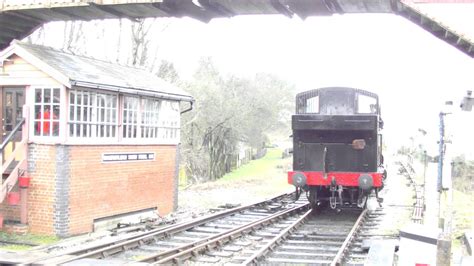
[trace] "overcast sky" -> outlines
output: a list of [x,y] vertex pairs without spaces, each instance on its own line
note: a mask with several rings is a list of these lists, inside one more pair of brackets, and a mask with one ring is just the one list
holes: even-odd
[[[290,19],[280,15],[270,16],[244,16],[227,19],[216,19],[207,24],[188,18],[159,19],[168,26],[164,32],[153,32],[160,43],[157,53],[159,58],[173,61],[183,77],[190,77],[201,57],[211,55],[221,71],[238,75],[249,76],[259,72],[273,73],[296,85],[297,92],[327,86],[350,86],[368,90],[379,94],[385,123],[385,139],[391,148],[397,147],[411,136],[419,137],[418,128],[422,128],[430,134],[426,141],[430,146],[431,153],[436,153],[436,139],[438,135],[438,114],[445,100],[454,100],[457,108],[467,90],[474,90],[474,60],[451,46],[403,18],[392,14],[361,14],[357,15],[336,15],[329,17],[311,17],[304,21],[298,18]],[[456,153],[466,153],[474,158],[474,142],[472,138],[474,126],[474,113],[457,112],[449,117],[449,127],[454,134],[453,149]],[[99,53],[113,53],[104,38],[89,43]]]

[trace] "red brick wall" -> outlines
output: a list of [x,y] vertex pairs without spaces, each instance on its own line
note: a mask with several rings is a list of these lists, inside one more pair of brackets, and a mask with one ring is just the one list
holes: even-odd
[[[28,215],[29,231],[38,234],[54,235],[66,231],[66,235],[73,235],[92,231],[94,219],[157,207],[159,215],[165,215],[172,211],[174,206],[176,145],[164,146],[67,146],[30,144],[28,155],[28,170],[31,177],[31,185],[29,189],[28,206]],[[118,153],[135,152],[154,152],[156,161],[102,163],[102,153]],[[0,207],[6,219],[19,220],[19,207],[2,203]],[[58,213],[58,199],[67,198],[69,206],[65,207],[67,215]],[[62,198],[58,196],[58,186],[65,183],[57,182],[59,179],[68,181],[65,186],[66,196]],[[68,163],[65,177],[59,177],[62,160]]]
[[[4,221],[10,220],[11,221],[18,221],[20,218],[20,209],[19,205],[13,206],[15,205],[10,205],[9,206],[7,197],[6,196],[4,200],[0,205],[0,215],[3,217]],[[11,191],[18,191],[18,189],[14,189]]]
[[[69,150],[70,162],[69,226],[69,234],[78,234],[92,231],[93,219],[149,208],[157,207],[160,215],[168,214],[173,208],[174,183],[176,146],[70,146]],[[130,162],[102,163],[102,154],[110,152],[156,152],[155,161]]]
[[31,177],[30,186],[28,196],[28,222],[30,232],[38,234],[45,234],[50,235],[54,234],[53,223],[55,190],[56,172],[56,149],[54,145],[46,145],[30,144],[28,154],[28,171]]

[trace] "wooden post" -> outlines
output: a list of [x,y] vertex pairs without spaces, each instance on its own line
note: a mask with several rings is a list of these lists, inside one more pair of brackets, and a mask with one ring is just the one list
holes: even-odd
[[443,235],[438,239],[437,244],[437,254],[436,265],[438,265],[449,266],[451,261],[451,239],[450,235],[441,234]]
[[20,188],[20,223],[24,225],[26,225],[28,222],[28,210],[27,206],[28,196],[28,188]]
[[[22,131],[23,154],[23,157],[25,161],[24,166],[26,168],[28,167],[28,148],[29,126],[29,109],[26,103],[23,107],[23,116],[25,119],[25,123],[23,124]],[[20,188],[20,220],[21,224],[26,225],[28,222],[28,204],[27,206],[28,198],[28,188]],[[27,172],[25,168],[24,174]]]
[[0,188],[3,183],[3,171],[4,173],[3,164],[3,150],[0,150],[0,173],[2,178],[0,178]]

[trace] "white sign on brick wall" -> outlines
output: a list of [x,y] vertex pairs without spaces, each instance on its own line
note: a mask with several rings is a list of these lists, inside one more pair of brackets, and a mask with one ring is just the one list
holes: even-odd
[[155,159],[155,153],[153,152],[126,152],[122,153],[121,152],[117,153],[103,153],[102,156],[102,162],[122,162],[141,161],[154,161]]

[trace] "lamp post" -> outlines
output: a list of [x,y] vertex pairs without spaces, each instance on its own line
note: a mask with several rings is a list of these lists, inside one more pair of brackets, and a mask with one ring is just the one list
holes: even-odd
[[[451,251],[451,241],[452,219],[452,199],[453,195],[451,183],[452,163],[449,155],[446,151],[446,144],[451,142],[446,140],[446,133],[445,116],[451,112],[440,112],[439,116],[440,122],[439,160],[438,163],[438,180],[437,187],[439,199],[439,216],[440,226],[443,230],[442,236],[438,240],[438,244],[437,265],[450,265]],[[474,98],[472,98],[472,91],[467,91],[467,95],[463,99],[460,106],[463,111],[472,111],[472,107],[474,103]],[[443,195],[445,199],[444,219],[441,219],[442,207],[442,201]],[[448,165],[444,165],[444,161],[448,161]],[[443,169],[445,174],[443,179]],[[452,102],[450,102],[451,106]]]

